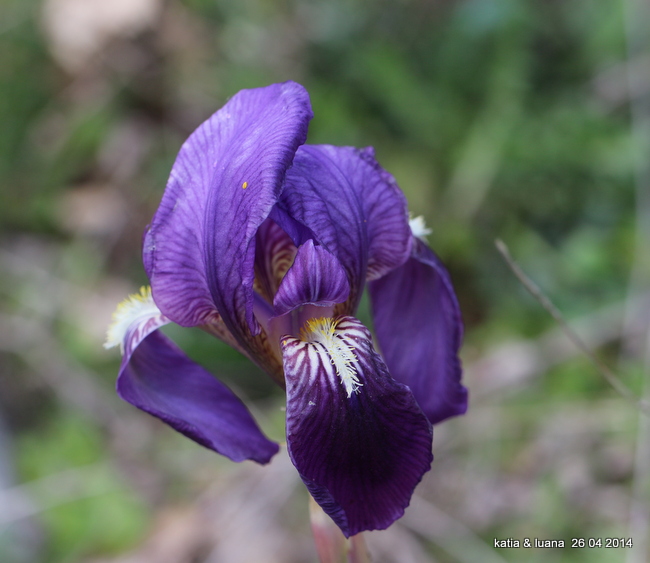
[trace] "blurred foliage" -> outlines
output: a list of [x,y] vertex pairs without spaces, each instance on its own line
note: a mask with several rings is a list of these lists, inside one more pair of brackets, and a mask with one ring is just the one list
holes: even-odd
[[[18,468],[22,477],[31,482],[41,479],[42,490],[38,491],[38,497],[46,504],[51,496],[53,507],[42,513],[43,525],[47,528],[50,539],[50,548],[52,560],[74,560],[76,556],[92,551],[114,552],[127,547],[143,532],[145,520],[144,506],[130,492],[120,485],[116,474],[109,466],[101,435],[85,421],[64,413],[53,419],[49,426],[38,434],[26,433],[21,440],[18,461]],[[50,474],[58,476],[53,487],[47,487],[47,478]]]
[[[188,478],[191,467],[172,461],[193,448],[113,399],[111,388],[119,360],[99,347],[114,302],[146,281],[139,258],[141,232],[155,210],[177,151],[188,134],[238,90],[293,78],[308,88],[315,112],[309,142],[374,146],[381,163],[397,178],[415,215],[424,215],[433,232],[429,241],[451,269],[467,325],[465,360],[470,365],[508,341],[538,339],[554,322],[525,292],[494,251],[493,239],[502,237],[525,269],[570,318],[584,317],[614,303],[622,308],[635,258],[634,140],[630,129],[629,92],[623,80],[627,55],[623,0],[409,0],[368,2],[361,0],[175,0],[132,3],[155,6],[154,15],[137,27],[96,32],[96,43],[79,41],[94,28],[64,28],[55,16],[79,4],[73,0],[3,0],[0,4],[0,266],[0,325],[10,330],[0,343],[0,420],[6,420],[8,443],[0,453],[11,467],[0,488],[24,485],[43,509],[0,526],[0,560],[12,563],[85,561],[138,546],[159,507],[197,493],[205,477]],[[624,511],[632,488],[635,417],[585,361],[564,355],[556,364],[550,357],[536,377],[513,389],[479,397],[466,418],[450,423],[450,438],[435,474],[464,474],[472,484],[459,501],[461,478],[447,490],[431,485],[433,498],[490,544],[493,537],[571,538],[625,535]],[[252,401],[254,412],[272,437],[282,437],[282,392],[235,352],[201,332],[169,329],[169,333],[191,355]],[[497,552],[506,561],[623,561],[623,551],[567,550]],[[611,336],[602,352],[607,361],[619,363],[624,381],[640,393],[643,375],[637,345]],[[547,446],[554,415],[570,418],[567,428],[593,421],[575,435],[586,439],[569,454]],[[510,494],[519,482],[531,488],[509,509],[487,495],[487,489]],[[437,561],[462,561],[434,539],[421,537],[424,551]],[[125,433],[95,406],[97,399],[134,427]],[[582,470],[587,485],[572,498],[567,483]],[[219,461],[194,453],[211,472],[230,471]],[[472,503],[495,506],[488,523]],[[593,505],[615,498],[610,513]]]

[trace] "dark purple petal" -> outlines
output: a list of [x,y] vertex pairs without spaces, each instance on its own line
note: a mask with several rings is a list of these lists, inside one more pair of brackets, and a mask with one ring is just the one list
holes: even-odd
[[170,319],[183,326],[200,325],[217,310],[232,334],[254,358],[259,352],[250,337],[260,331],[253,314],[254,236],[275,203],[282,186],[286,169],[291,163],[297,148],[306,138],[308,122],[312,115],[307,93],[299,84],[289,82],[258,89],[241,91],[193,133],[183,146],[174,165],[164,196],[144,241],[143,258],[157,304]]
[[[409,256],[411,239],[405,198],[390,175],[377,164],[371,148],[361,150],[350,147],[338,147],[321,145],[299,147],[292,167],[287,172],[286,184],[279,203],[280,210],[307,227],[314,235],[315,239],[336,256],[347,272],[352,291],[345,311],[351,312],[356,309],[366,279],[375,279],[403,263]],[[276,221],[281,222],[281,214],[277,213]],[[288,233],[291,229],[281,223]]]
[[117,381],[117,391],[120,397],[140,409],[162,420],[176,430],[200,444],[237,462],[250,459],[262,464],[267,463],[278,450],[278,445],[268,440],[262,433],[243,403],[226,387],[200,366],[190,360],[162,333],[155,331],[147,336],[136,349],[128,361],[124,362]]
[[293,264],[285,275],[274,299],[274,310],[276,315],[282,315],[300,306],[310,304],[322,306],[332,306],[337,303],[344,302],[348,297],[350,289],[345,272],[335,256],[320,246],[314,246],[313,240],[309,240],[299,248]]
[[458,353],[461,343],[463,329],[459,306],[448,274],[442,263],[428,247],[418,239],[414,239],[413,255],[404,265],[381,278],[369,284],[375,331],[382,354],[391,373],[395,379],[409,386],[422,409],[432,424],[466,412],[468,399],[467,390],[460,382],[462,371]]
[[125,319],[132,321],[125,328],[122,345],[124,355],[117,382],[117,391],[120,397],[140,409],[159,418],[178,431],[202,445],[236,461],[249,459],[266,464],[278,450],[278,446],[265,437],[242,402],[224,385],[217,380],[208,372],[192,361],[164,335],[156,329],[170,321],[153,307],[153,302],[144,295],[128,301]]
[[287,442],[290,456],[313,497],[348,537],[366,530],[383,529],[402,516],[415,487],[430,467],[432,436],[431,426],[408,388],[392,379],[383,361],[373,348],[370,332],[354,317],[340,317],[334,321],[326,319],[309,321],[303,338],[283,337],[282,343],[287,389]]

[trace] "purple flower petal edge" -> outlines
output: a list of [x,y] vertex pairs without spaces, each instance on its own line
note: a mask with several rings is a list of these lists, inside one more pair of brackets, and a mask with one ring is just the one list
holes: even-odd
[[415,397],[432,424],[438,423],[450,417],[463,414],[467,411],[468,395],[467,390],[461,383],[462,369],[458,354],[462,339],[463,329],[459,306],[447,271],[435,254],[419,239],[414,239],[412,256],[405,264],[369,284],[375,331],[382,354],[391,373],[395,379],[409,386]]
[[[370,333],[359,321],[351,317],[342,317],[337,320],[333,346],[353,350],[354,359],[347,367],[353,367],[358,384],[356,391],[343,384],[344,380],[323,345],[289,337],[283,338],[282,344],[287,387],[287,443],[290,456],[312,496],[348,537],[366,530],[385,529],[402,516],[415,487],[430,468],[432,436],[431,426],[408,388],[392,379],[385,365],[373,348]],[[338,361],[339,371],[347,369]]]
[[174,343],[157,329],[170,321],[154,307],[152,302],[132,299],[131,304],[140,301],[142,313],[132,315],[132,321],[126,329],[122,344],[124,354],[116,385],[117,392],[120,397],[138,408],[160,419],[176,430],[202,445],[236,461],[250,459],[262,464],[267,463],[278,450],[278,446],[265,437],[244,405],[230,390],[199,365],[191,361]]
[[160,419],[176,430],[200,444],[237,462],[249,459],[262,464],[268,463],[278,450],[278,445],[267,439],[261,432],[244,404],[226,387],[200,366],[191,361],[162,333],[156,331],[147,336],[136,349],[128,362],[124,364],[117,381],[117,392],[120,397],[140,409]]
[[[373,279],[401,265],[410,256],[411,238],[405,198],[390,175],[376,163],[372,148],[362,150],[351,147],[338,147],[327,145],[305,145],[298,149],[292,166],[287,172],[286,184],[278,204],[287,215],[306,227],[313,234],[315,239],[337,258],[347,273],[350,286],[350,293],[347,304],[336,310],[350,315],[356,310],[367,279]],[[276,217],[287,233],[291,232],[291,225],[282,223],[282,214],[276,212]]]
[[201,325],[217,311],[229,330],[245,349],[250,347],[250,336],[260,331],[253,314],[254,238],[256,231],[271,211],[281,190],[286,169],[290,166],[298,146],[305,141],[308,123],[312,116],[308,94],[301,85],[291,82],[238,92],[229,102],[196,130],[184,144],[173,167],[164,196],[144,240],[143,258],[157,305],[166,316],[181,326]]

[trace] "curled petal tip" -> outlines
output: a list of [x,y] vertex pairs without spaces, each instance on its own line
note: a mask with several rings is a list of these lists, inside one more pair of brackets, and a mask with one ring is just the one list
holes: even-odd
[[125,341],[128,341],[128,332],[136,327],[137,331],[146,335],[156,328],[168,322],[156,305],[153,299],[150,286],[142,286],[139,293],[129,295],[126,299],[119,304],[113,314],[111,323],[108,327],[106,341],[103,346],[106,350],[119,346],[121,353],[125,354]]

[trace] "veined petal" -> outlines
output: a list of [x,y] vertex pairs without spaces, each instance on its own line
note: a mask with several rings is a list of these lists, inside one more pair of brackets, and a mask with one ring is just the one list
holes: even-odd
[[285,337],[281,340],[287,387],[287,436],[288,450],[292,460],[313,497],[348,537],[365,530],[383,529],[402,516],[414,489],[431,464],[432,429],[408,388],[392,379],[383,361],[373,348],[370,332],[354,317],[340,317],[335,319],[314,319],[308,323],[301,338]]
[[351,314],[357,307],[366,279],[374,279],[399,266],[408,258],[411,246],[411,239],[405,198],[392,177],[376,163],[372,148],[360,150],[350,147],[337,147],[325,145],[306,145],[298,149],[293,165],[287,172],[286,185],[279,202],[281,209],[312,231],[316,240],[336,256],[347,272],[351,290],[347,305],[340,310]]
[[335,256],[321,246],[315,246],[311,239],[298,248],[295,260],[285,275],[274,299],[274,311],[276,315],[282,315],[300,306],[310,304],[322,306],[332,306],[337,303],[344,302],[348,297],[350,289],[345,272]]
[[308,122],[312,115],[308,95],[299,84],[288,82],[257,89],[241,91],[193,133],[183,146],[174,165],[160,206],[145,237],[143,258],[157,304],[168,318],[183,326],[201,325],[217,311],[228,329],[250,356],[266,367],[263,352],[252,339],[260,330],[253,314],[254,236],[275,203],[282,186],[286,169],[291,163],[297,147],[305,141]]
[[278,450],[278,446],[265,437],[244,405],[231,391],[200,366],[192,361],[164,335],[156,329],[170,322],[155,306],[149,290],[143,290],[140,296],[131,297],[119,308],[115,318],[116,323],[109,331],[110,344],[121,335],[121,344],[124,354],[117,381],[117,391],[120,397],[140,409],[162,420],[176,430],[204,446],[230,458],[234,461],[249,459],[266,464]]
[[128,360],[123,361],[116,387],[120,397],[140,409],[162,420],[176,430],[200,444],[237,462],[249,459],[265,465],[278,450],[278,446],[265,437],[244,405],[230,390],[199,365],[191,361],[162,333],[155,331],[143,340]]
[[458,353],[461,343],[463,329],[459,306],[448,274],[442,263],[422,241],[414,239],[412,256],[404,265],[381,278],[369,284],[375,331],[382,354],[391,373],[395,379],[409,386],[415,397],[433,425],[447,418],[465,413],[468,399],[467,389],[461,384],[462,371]]
[[276,223],[268,217],[261,225],[256,234],[255,275],[254,289],[271,304],[283,278],[293,263],[297,252],[297,247],[287,233]]

